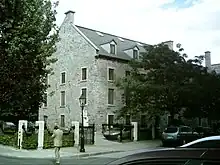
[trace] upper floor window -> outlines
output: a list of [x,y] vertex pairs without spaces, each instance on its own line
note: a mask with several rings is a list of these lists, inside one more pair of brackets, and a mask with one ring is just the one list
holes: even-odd
[[82,68],[81,75],[82,76],[81,79],[83,80],[87,80],[87,68]]
[[108,104],[109,104],[113,105],[114,103],[114,89],[108,89]]
[[133,59],[138,59],[138,50],[135,50],[134,48],[133,53]]
[[47,105],[47,92],[44,93],[43,104],[46,109]]
[[108,80],[113,81],[114,79],[114,69],[110,68],[108,70]]
[[116,54],[116,45],[114,44],[110,44],[110,54]]
[[60,105],[61,107],[65,107],[66,101],[65,91],[61,91]]
[[82,88],[81,90],[81,94],[86,97],[85,104],[87,104],[87,88]]
[[66,82],[66,72],[62,72],[61,75],[61,84],[65,84]]
[[61,127],[65,127],[65,115],[61,115],[61,124],[60,122]]

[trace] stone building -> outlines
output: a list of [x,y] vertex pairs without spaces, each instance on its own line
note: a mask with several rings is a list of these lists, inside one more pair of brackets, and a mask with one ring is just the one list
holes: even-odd
[[206,51],[205,54],[205,65],[210,71],[213,70],[217,73],[219,74],[220,72],[220,63],[215,64],[211,64],[211,52],[210,51]]
[[[42,106],[39,111],[39,120],[45,120],[49,127],[53,127],[54,123],[57,123],[63,127],[69,127],[72,121],[81,121],[81,109],[79,103],[79,98],[82,92],[87,98],[86,105],[84,110],[85,118],[90,124],[95,123],[98,128],[104,123],[110,123],[117,122],[114,111],[119,109],[123,106],[122,99],[122,91],[116,88],[115,81],[129,73],[129,67],[126,63],[133,58],[138,59],[140,53],[145,51],[144,46],[147,46],[147,44],[135,41],[110,34],[75,25],[74,22],[74,12],[68,11],[64,20],[60,28],[59,34],[60,40],[57,44],[57,50],[53,56],[59,60],[54,64],[52,66],[54,74],[48,76],[48,82],[50,86],[47,91],[47,103]],[[172,41],[165,42],[172,50],[173,46]],[[131,120],[128,117],[127,120]]]

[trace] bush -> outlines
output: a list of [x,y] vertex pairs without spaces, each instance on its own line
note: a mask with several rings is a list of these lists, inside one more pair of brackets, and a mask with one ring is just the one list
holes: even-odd
[[38,134],[36,133],[31,134],[27,135],[24,133],[23,136],[22,148],[25,149],[37,149],[38,145]]
[[[38,145],[38,135],[37,133],[27,134],[24,133],[23,136],[22,148],[25,149],[37,149]],[[14,147],[18,148],[17,143],[18,138],[18,134],[16,133],[14,134],[4,134],[0,136],[0,144]],[[70,132],[67,134],[66,132],[63,136],[63,147],[73,147],[74,145],[74,133]],[[45,130],[44,139],[44,144],[43,148],[45,149],[52,148],[54,147],[53,143],[53,139],[51,136],[51,134],[46,131]]]
[[17,145],[17,133],[13,134],[4,134],[0,136],[0,144],[5,145],[16,147]]
[[[75,142],[74,139],[74,133],[72,132],[65,132],[63,135],[63,146],[61,147],[73,147]],[[51,136],[53,134],[51,134],[47,131],[45,131],[44,138],[44,147],[42,148],[46,149],[50,148],[54,148],[53,139]]]

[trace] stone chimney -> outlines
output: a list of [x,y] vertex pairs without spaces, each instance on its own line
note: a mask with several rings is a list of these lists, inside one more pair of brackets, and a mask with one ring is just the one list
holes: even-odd
[[206,68],[211,69],[211,52],[210,51],[206,51],[205,54],[205,67],[208,67]]
[[162,43],[166,45],[172,50],[173,50],[173,41],[166,41]]
[[75,12],[70,10],[65,13],[66,15],[65,21],[67,21],[74,24],[74,16]]

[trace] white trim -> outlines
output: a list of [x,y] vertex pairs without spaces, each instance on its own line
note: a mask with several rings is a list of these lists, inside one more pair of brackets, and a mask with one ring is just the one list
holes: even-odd
[[[107,67],[107,81],[111,82],[115,81],[116,77],[115,70],[117,69],[114,67]],[[114,73],[113,77],[113,80],[109,80],[109,69],[113,69],[114,71],[113,75]]]
[[44,102],[43,104],[43,108],[47,108],[48,106],[48,92],[47,91],[45,92],[47,99],[46,97],[47,101],[47,105],[46,107]]
[[113,122],[114,124],[114,120],[115,114],[113,113],[107,113],[107,120],[106,119],[107,123],[107,125],[109,121],[108,120],[109,120],[108,117],[108,116],[113,115]]
[[88,105],[88,88],[86,87],[81,87],[80,90],[80,97],[82,93],[82,89],[86,89],[86,104],[84,105]]
[[[59,125],[60,125],[61,128],[64,128],[66,125],[66,115],[63,113],[61,113],[59,117],[60,118],[59,122],[60,121],[59,123],[60,123]],[[64,117],[64,127],[61,126],[61,122],[61,118],[62,120],[61,116],[63,115]]]
[[[65,90],[61,90],[60,93],[60,107],[62,108],[66,107],[66,91]],[[64,91],[65,93],[64,99],[65,101],[65,105],[61,105],[62,92]]]
[[[60,74],[60,83],[61,85],[65,85],[66,84],[67,76],[66,71],[62,71]],[[65,83],[62,83],[62,73],[65,73]]]
[[117,53],[117,43],[115,41],[111,41],[109,44],[110,49],[109,47],[109,53],[112,54],[114,53],[111,53],[111,45],[114,45],[115,47],[115,51],[114,55],[118,54]]
[[87,37],[85,36],[87,35],[84,35],[72,22],[71,24],[78,33],[88,42],[97,50],[99,50],[99,48]]
[[[107,105],[110,106],[114,106],[115,105],[116,91],[114,87],[108,87],[107,90]],[[109,104],[108,100],[109,98],[108,99],[109,95],[109,92],[108,94],[109,90],[109,89],[113,89],[114,90],[113,93],[113,104]]]
[[[83,81],[87,81],[88,79],[88,68],[86,67],[81,67],[81,70],[80,73],[81,71],[81,75],[80,78],[81,76],[80,80]],[[86,69],[86,79],[84,80],[82,80],[82,69]]]

